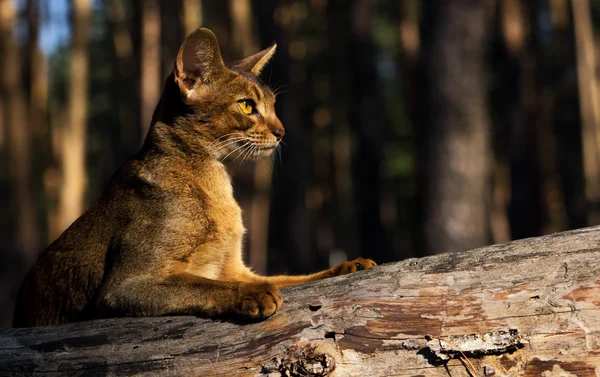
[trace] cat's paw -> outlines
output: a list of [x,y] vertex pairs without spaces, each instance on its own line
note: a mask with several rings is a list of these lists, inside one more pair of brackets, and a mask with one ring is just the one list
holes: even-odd
[[378,265],[373,261],[369,259],[358,258],[351,261],[346,261],[337,266],[333,268],[333,272],[334,276],[338,276],[343,275],[362,270],[370,269]]
[[274,314],[281,305],[283,300],[280,291],[275,285],[268,283],[249,283],[240,286],[236,309],[237,313],[242,316],[251,319],[264,319]]

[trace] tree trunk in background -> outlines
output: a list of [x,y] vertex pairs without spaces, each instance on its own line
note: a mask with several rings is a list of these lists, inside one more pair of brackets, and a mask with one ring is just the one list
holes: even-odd
[[311,120],[306,108],[306,99],[309,95],[306,83],[306,63],[301,57],[291,57],[292,44],[299,42],[301,32],[297,20],[290,20],[290,5],[273,0],[262,0],[255,3],[258,20],[257,25],[260,29],[261,45],[267,45],[275,40],[278,45],[278,50],[273,60],[267,67],[264,75],[274,88],[285,88],[284,94],[279,95],[285,99],[276,102],[276,111],[286,129],[285,144],[281,149],[282,163],[275,166],[274,175],[271,216],[270,231],[268,263],[270,273],[300,273],[315,270],[313,241],[310,230],[310,221],[306,204],[310,172],[310,163],[307,156],[311,156],[310,141],[306,128]]
[[[391,228],[385,223],[393,221],[392,230],[393,244],[399,259],[423,255],[422,218],[423,214],[421,210],[424,199],[423,193],[418,189],[408,189],[409,192],[414,190],[412,194],[407,193],[407,187],[418,187],[417,182],[423,182],[422,176],[426,172],[425,161],[416,157],[423,148],[418,144],[425,139],[420,137],[424,130],[425,119],[424,104],[425,98],[423,85],[425,70],[423,64],[424,57],[422,44],[423,34],[420,30],[422,19],[422,5],[420,0],[398,0],[399,15],[398,24],[400,43],[400,53],[397,63],[398,84],[400,88],[398,93],[406,107],[406,118],[409,123],[410,135],[408,140],[397,139],[399,144],[413,149],[410,157],[414,160],[410,171],[403,177],[396,177],[393,182],[384,185],[384,195],[389,196],[389,190],[397,202],[394,214],[397,218],[390,220],[384,211],[384,227]],[[392,128],[388,128],[387,124],[385,145],[389,144],[388,131],[392,136],[398,132]],[[397,193],[406,192],[402,196]]]
[[[543,226],[541,235],[554,233],[568,229],[568,217],[566,209],[565,192],[561,179],[558,156],[559,145],[564,141],[558,138],[557,113],[558,97],[561,91],[555,84],[557,75],[555,73],[561,66],[562,54],[571,50],[561,46],[558,42],[558,32],[555,21],[551,30],[552,36],[550,43],[541,32],[534,33],[535,41],[530,49],[534,55],[537,68],[536,76],[538,81],[536,86],[537,110],[537,122],[536,126],[538,149],[537,161],[539,165],[541,181],[541,207],[539,211],[543,217]],[[536,19],[568,17],[568,7],[562,11],[567,11],[566,15],[557,14],[561,9],[555,5],[564,0],[554,1],[554,9],[549,2],[538,2],[533,9]],[[532,22],[532,25],[539,25],[536,30],[543,29],[545,25],[538,22]],[[553,56],[549,60],[547,56]]]
[[431,28],[426,49],[426,108],[427,120],[424,132],[424,158],[426,169],[424,187],[424,218],[425,252],[431,254],[472,248],[484,245],[490,241],[488,204],[490,192],[488,183],[489,177],[490,130],[486,102],[485,50],[486,32],[486,14],[485,3],[477,0],[456,0],[443,2],[435,1],[427,2]]
[[222,57],[225,62],[230,62],[239,57],[235,55],[235,50],[232,43],[232,12],[230,8],[231,4],[230,0],[221,0],[219,1],[204,1],[202,4],[203,18],[204,24],[202,25],[212,30],[217,37],[221,49]]
[[231,38],[230,42],[233,48],[234,53],[238,54],[240,58],[245,57],[254,53],[258,52],[259,48],[254,37],[251,1],[249,0],[229,0],[229,8],[231,20]]
[[[32,185],[32,171],[30,129],[26,97],[21,84],[22,70],[22,61],[18,47],[14,42],[12,29],[16,18],[16,11],[11,0],[1,0],[0,5],[0,15],[1,41],[0,56],[2,56],[1,89],[5,117],[3,123],[5,124],[7,133],[8,167],[10,183],[12,190],[9,194],[12,198],[5,209],[9,215],[16,223],[12,237],[18,254],[26,264],[32,261],[37,254],[39,246],[39,233],[36,218],[36,199]],[[6,249],[10,251],[10,245],[6,245]],[[8,209],[12,207],[12,211]]]
[[[321,102],[313,117],[315,123],[321,131],[317,131],[327,135],[328,158],[318,157],[315,166],[324,165],[320,170],[320,180],[327,184],[328,198],[321,210],[321,217],[327,220],[332,244],[327,251],[329,265],[333,265],[344,259],[350,259],[360,254],[375,259],[370,250],[361,250],[361,231],[358,227],[358,202],[355,173],[357,170],[355,148],[358,130],[358,122],[353,123],[351,118],[360,111],[349,111],[357,97],[355,84],[360,84],[362,79],[352,77],[358,65],[351,63],[357,54],[352,50],[358,47],[353,44],[352,37],[356,6],[355,2],[342,2],[330,1],[327,5],[326,23],[327,29],[323,31],[328,38],[319,38],[324,41],[325,49],[320,58],[321,72],[315,79],[315,94]],[[366,17],[370,19],[372,15],[367,13]],[[367,20],[366,28],[370,28]]]
[[34,172],[32,176],[33,190],[38,193],[44,193],[35,197],[36,215],[36,221],[40,232],[37,237],[38,242],[45,241],[46,237],[42,233],[47,233],[45,223],[47,211],[47,199],[43,180],[45,169],[49,165],[47,157],[51,153],[48,126],[48,100],[49,90],[48,59],[39,49],[39,32],[41,21],[41,0],[28,0],[26,6],[28,26],[27,57],[27,78],[29,89],[29,114],[30,136],[32,144],[36,146],[36,151],[32,156]]
[[272,179],[272,168],[273,160],[267,159],[255,162],[253,173],[254,194],[251,203],[251,218],[248,239],[248,263],[257,273],[266,274],[267,270],[269,220],[270,208],[270,195]]
[[[247,262],[257,273],[265,274],[267,270],[267,260],[270,202],[270,195],[272,176],[272,167],[273,161],[269,159],[263,159],[243,167],[231,169],[235,173],[233,178],[236,189],[236,195],[245,216],[245,224],[248,229],[247,246]],[[254,31],[252,6],[250,0],[229,0],[229,9],[231,13],[231,46],[237,57],[241,58],[252,54],[268,46],[258,46]]]
[[160,0],[160,25],[164,25],[160,31],[160,63],[161,65],[159,79],[160,90],[159,97],[162,92],[162,86],[166,77],[170,74],[173,69],[175,61],[179,48],[185,37],[183,25],[181,21],[181,15],[183,11],[183,5],[182,0]]
[[[348,121],[348,97],[350,93],[348,61],[350,13],[351,5],[331,2],[312,2],[305,8],[304,17],[298,16],[298,21],[305,31],[290,47],[290,56],[305,66],[305,83],[308,95],[305,101],[307,119],[303,121],[309,127],[310,163],[311,175],[304,205],[308,208],[310,226],[314,242],[313,270],[336,264],[341,260],[351,258],[357,250],[357,231],[343,233],[339,230],[354,216],[355,210],[352,204],[346,208],[348,216],[343,219],[338,194],[339,175],[336,166],[350,169],[351,165],[344,165],[344,158],[350,157],[348,152],[344,153],[343,148],[351,148],[347,143],[345,147],[338,133],[345,129],[346,135],[350,137]],[[338,97],[335,93],[342,88],[346,88],[344,95]],[[302,8],[292,6],[290,10],[293,14]],[[345,82],[339,81],[338,75],[345,73]],[[341,29],[345,34],[333,34]],[[347,159],[345,163],[349,164],[351,160]],[[341,150],[334,150],[337,145]]]
[[360,234],[360,245],[359,250],[380,263],[392,261],[397,259],[386,241],[381,219],[381,210],[383,142],[383,126],[381,98],[379,98],[378,77],[376,63],[377,53],[373,38],[373,4],[371,0],[355,0],[351,6],[350,16],[352,29],[350,43],[350,61],[352,93],[349,105],[349,117],[351,126],[356,134],[356,153],[353,161],[357,203],[357,211],[358,227]]
[[[13,36],[13,28],[18,16],[12,0],[0,0],[0,74],[0,118],[3,146],[0,150],[2,162],[0,177],[0,187],[2,215],[0,216],[1,236],[4,241],[0,255],[0,307],[12,309],[17,287],[24,271],[36,256],[39,248],[39,232],[36,220],[36,198],[32,183],[31,139],[26,96],[21,80],[23,59]],[[10,326],[12,318],[12,310],[1,310],[0,315],[0,327]]]
[[582,147],[583,139],[577,78],[573,73],[576,62],[574,27],[570,12],[570,2],[566,0],[552,0],[550,4],[553,24],[553,44],[547,48],[553,52],[551,62],[557,67],[551,71],[554,81],[551,91],[555,96],[555,112],[551,115],[555,124],[557,143],[557,154],[558,170],[564,195],[564,204],[567,220],[566,229],[582,228],[588,223],[587,214],[587,204]]
[[184,31],[186,36],[201,26],[203,21],[203,17],[202,0],[183,0],[182,22],[184,26]]
[[[304,204],[308,211],[309,228],[314,242],[312,251],[313,268],[333,260],[346,259],[348,250],[342,250],[340,241],[335,231],[336,221],[336,199],[335,194],[333,136],[339,123],[344,123],[344,118],[334,118],[335,107],[331,88],[335,86],[332,70],[329,66],[333,55],[344,53],[348,35],[334,43],[336,39],[329,33],[337,27],[347,31],[348,20],[342,19],[343,26],[338,26],[340,20],[336,16],[336,11],[331,9],[333,2],[312,2],[303,8],[295,4],[288,8],[291,16],[290,24],[299,26],[301,32],[290,46],[290,55],[299,64],[304,66],[304,84],[307,95],[304,100],[306,118],[302,121],[309,133],[308,140],[309,151],[306,158],[310,174]],[[343,71],[344,65],[334,64]],[[342,14],[346,15],[348,10],[344,9]],[[296,78],[301,79],[299,74]],[[310,19],[306,16],[310,14]]]
[[134,69],[134,48],[131,35],[127,29],[127,15],[125,6],[121,0],[110,0],[108,7],[108,17],[107,21],[108,29],[112,39],[113,59],[111,66],[114,82],[112,86],[114,95],[117,99],[117,108],[120,127],[120,136],[119,161],[123,162],[134,154],[140,144],[139,131],[139,117],[134,100],[137,95],[135,80],[137,76]]
[[[538,201],[530,199],[531,188],[537,188],[537,169],[533,172],[528,168],[537,166],[533,162],[535,154],[526,155],[526,152],[533,152],[526,141],[522,141],[526,131],[532,128],[524,119],[521,100],[523,94],[521,89],[522,77],[520,58],[523,54],[528,35],[529,25],[520,0],[508,0],[496,3],[496,55],[492,60],[498,67],[500,78],[497,85],[496,92],[492,94],[492,98],[499,97],[494,103],[493,111],[495,160],[494,165],[493,188],[490,211],[492,233],[494,241],[513,237],[513,232],[521,239],[523,232],[521,224],[537,229],[538,222],[531,221],[531,217],[538,214],[530,209]],[[520,221],[520,213],[515,216],[515,211],[520,209],[519,205],[523,206],[524,221]],[[523,171],[522,176],[516,173]],[[515,148],[522,145],[526,147]]]
[[[557,110],[554,83],[557,75],[552,73],[560,64],[556,62],[560,49],[548,43],[555,40],[554,34],[551,38],[540,20],[549,17],[550,10],[544,2],[524,2],[520,0],[498,2],[501,28],[501,41],[502,49],[499,66],[503,69],[503,75],[498,80],[503,91],[504,106],[497,118],[505,119],[501,123],[509,125],[508,132],[504,129],[496,131],[509,134],[507,146],[498,154],[503,156],[510,155],[511,187],[509,212],[511,233],[514,239],[530,237],[559,231],[566,229],[567,219],[562,183],[557,173],[558,167],[557,153],[558,147],[555,120]],[[547,59],[552,50],[553,59]]]
[[577,59],[577,70],[579,86],[579,96],[582,130],[583,155],[588,213],[588,224],[600,224],[600,96],[599,92],[600,88],[597,72],[597,65],[593,31],[592,26],[590,5],[588,0],[571,1],[574,19]]
[[28,39],[27,44],[29,89],[30,125],[32,137],[36,142],[41,142],[45,138],[48,95],[48,69],[46,56],[39,49],[39,36],[41,4],[41,0],[28,0],[26,8],[28,23]]
[[[492,238],[495,243],[509,241],[512,237],[508,211],[511,198],[511,192],[510,145],[509,141],[510,133],[510,124],[515,120],[515,116],[507,116],[518,104],[519,93],[513,92],[519,88],[518,81],[511,75],[518,75],[518,62],[514,55],[517,51],[521,51],[525,42],[525,36],[526,26],[523,20],[523,14],[519,0],[507,0],[496,2],[495,35],[492,64],[497,64],[497,68],[502,79],[495,85],[495,90],[491,95],[492,126],[494,130],[493,146],[494,152],[492,194],[490,198],[490,227]],[[503,74],[509,77],[504,79]]]
[[141,112],[140,117],[141,121],[140,128],[142,142],[143,141],[149,129],[153,113],[159,99],[162,87],[161,76],[161,56],[160,49],[161,27],[160,10],[158,0],[138,0],[138,5],[141,11],[141,40],[140,63],[141,80],[140,82]]
[[69,116],[63,136],[62,170],[63,176],[63,181],[60,194],[59,213],[59,229],[64,230],[83,213],[85,206],[86,174],[86,137],[88,106],[89,56],[88,46],[89,40],[91,16],[91,0],[72,0],[72,43],[71,48],[68,102]]
[[538,155],[539,142],[538,123],[537,69],[535,54],[528,49],[536,47],[533,38],[535,16],[530,8],[520,0],[511,0],[498,3],[501,27],[502,62],[503,74],[501,81],[503,104],[502,109],[498,115],[508,127],[499,131],[506,135],[508,141],[506,149],[499,154],[510,157],[510,188],[509,211],[510,231],[512,238],[517,239],[538,235],[542,233],[544,221],[542,187],[542,177]]

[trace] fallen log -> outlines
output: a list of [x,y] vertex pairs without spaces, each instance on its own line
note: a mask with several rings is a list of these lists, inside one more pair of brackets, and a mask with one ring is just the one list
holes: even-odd
[[467,251],[409,260],[380,266],[375,269],[283,290],[285,305],[276,315],[262,322],[248,324],[222,320],[209,320],[193,317],[119,318],[32,329],[5,329],[0,331],[0,376],[311,376],[541,376],[600,376],[600,226]]

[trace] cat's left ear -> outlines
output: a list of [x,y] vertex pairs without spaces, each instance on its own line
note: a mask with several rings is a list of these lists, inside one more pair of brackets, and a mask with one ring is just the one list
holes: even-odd
[[263,69],[273,56],[276,50],[277,45],[273,44],[272,46],[265,49],[257,53],[238,61],[235,62],[230,66],[238,69],[249,72],[256,76],[260,75]]
[[216,81],[225,74],[226,68],[223,62],[220,52],[220,48],[215,35],[209,29],[201,27],[190,34],[185,40],[179,50],[176,60],[174,71],[175,80],[178,84],[183,92],[186,96],[203,84],[208,84]]

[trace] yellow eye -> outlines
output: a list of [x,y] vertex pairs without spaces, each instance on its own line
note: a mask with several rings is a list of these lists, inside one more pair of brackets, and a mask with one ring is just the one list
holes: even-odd
[[244,114],[249,115],[253,113],[254,111],[254,107],[252,102],[247,100],[243,100],[239,102],[239,106],[241,110]]

